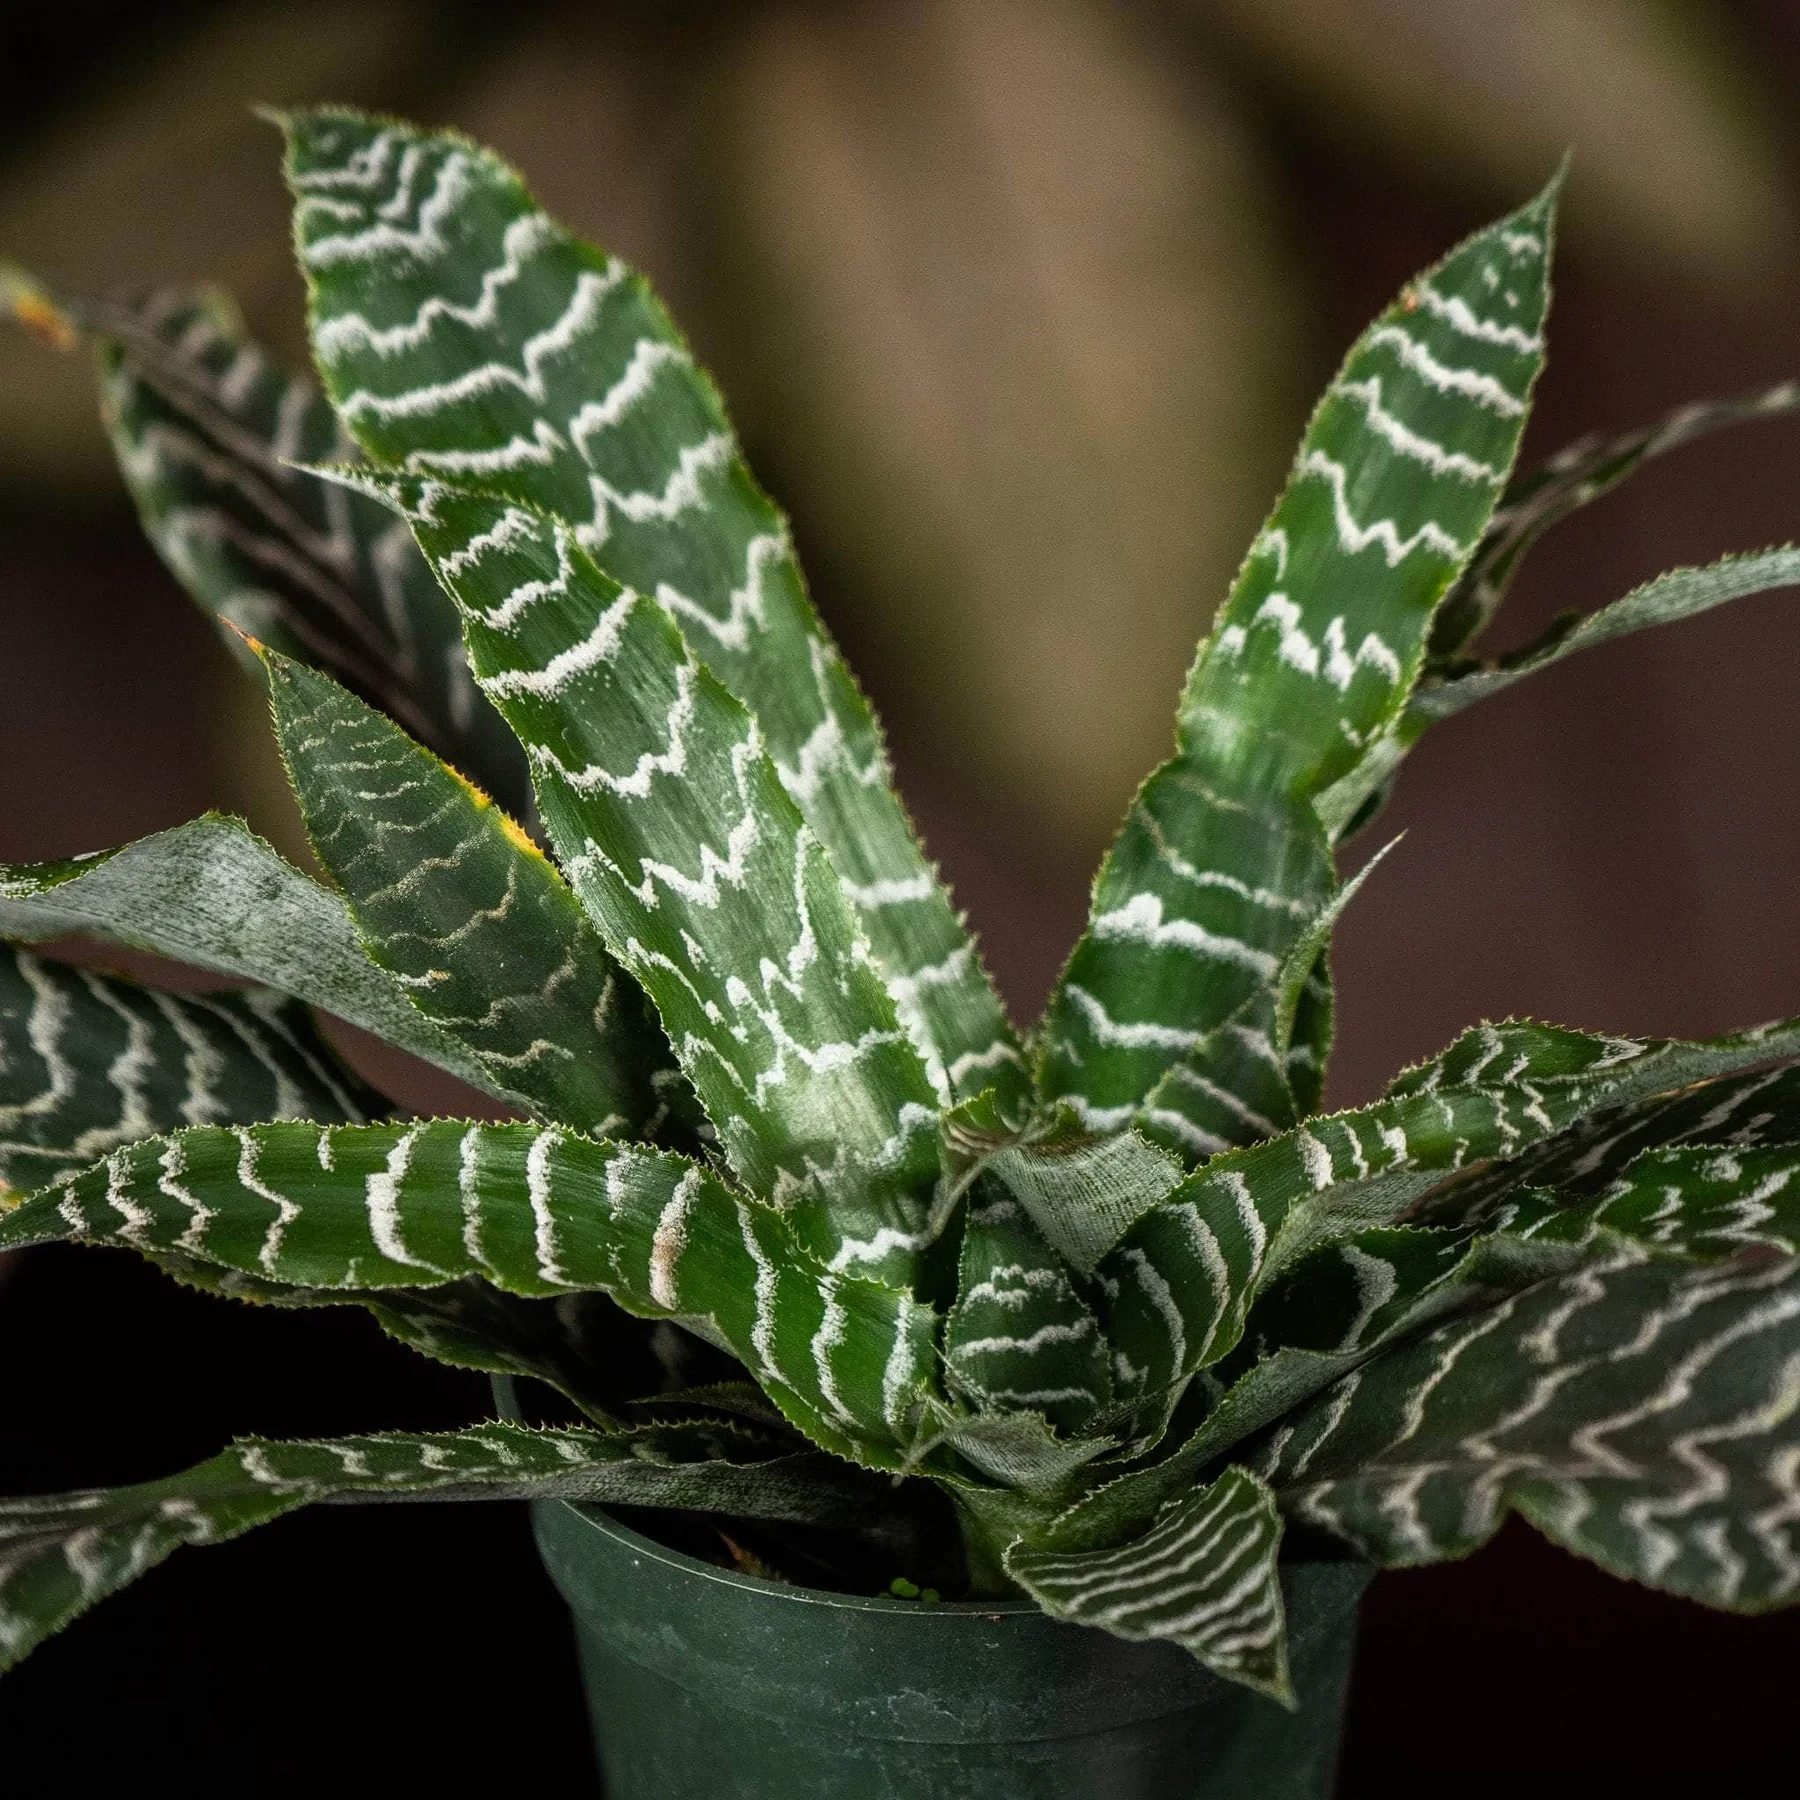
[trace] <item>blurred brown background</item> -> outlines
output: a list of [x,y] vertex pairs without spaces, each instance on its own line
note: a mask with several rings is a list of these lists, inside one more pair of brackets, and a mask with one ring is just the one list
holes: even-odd
[[[1547,374],[1527,456],[1704,395],[1800,374],[1800,3],[1780,0],[918,0],[485,6],[390,0],[117,8],[67,1],[0,14],[0,251],[87,288],[220,280],[289,356],[304,354],[273,139],[246,106],[338,97],[458,125],[514,157],[551,207],[649,270],[727,391],[762,477],[791,509],[819,602],[886,717],[904,787],[1021,1019],[1035,1013],[1083,916],[1087,877],[1138,777],[1163,754],[1180,678],[1336,357],[1407,276],[1575,152]],[[1442,727],[1411,760],[1389,819],[1408,834],[1341,928],[1337,1102],[1357,1102],[1478,1016],[1525,1012],[1583,1026],[1698,1036],[1800,1008],[1799,595],[1772,594],[1571,662]],[[258,1792],[346,1785],[319,1709],[383,1680],[408,1710],[407,1740],[367,1767],[473,1792],[483,1744],[527,1723],[545,1779],[586,1780],[562,1622],[508,1510],[311,1518],[176,1566],[45,1650],[0,1690],[0,1758],[61,1786],[176,1769],[187,1793],[225,1792],[259,1756]],[[1606,1773],[1661,1795],[1784,1773],[1800,1634],[1793,1620],[1734,1622],[1614,1585],[1516,1531],[1467,1567],[1384,1578],[1369,1605],[1343,1792],[1592,1793]],[[287,831],[249,692],[137,534],[111,468],[82,362],[0,339],[0,860],[47,857],[119,842],[219,804]],[[167,1291],[123,1260],[42,1255],[0,1293],[0,1472],[15,1487],[157,1474],[229,1432],[451,1422],[481,1404],[470,1384],[417,1366],[352,1320],[267,1320]],[[1800,424],[1764,425],[1663,461],[1540,549],[1496,630],[1502,644],[1672,564],[1793,538],[1800,526]],[[287,1683],[308,1727],[252,1698]],[[108,1734],[77,1727],[76,1694],[114,1716]],[[350,1611],[374,1594],[375,1632]]]

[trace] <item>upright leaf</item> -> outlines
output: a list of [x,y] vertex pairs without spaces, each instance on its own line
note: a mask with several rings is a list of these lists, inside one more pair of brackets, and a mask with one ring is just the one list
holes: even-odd
[[784,518],[750,476],[717,395],[644,280],[543,214],[512,170],[466,141],[330,109],[286,118],[288,172],[318,360],[339,413],[373,459],[509,495],[564,520],[611,577],[662,603],[715,676],[756,713],[785,786],[836,863],[923,1055],[959,1098],[992,1086],[1023,1100],[1023,1064],[999,1003],[895,796],[874,716],[810,606]]
[[153,1258],[175,1254],[262,1281],[354,1299],[385,1290],[433,1289],[474,1276],[524,1298],[599,1291],[643,1317],[682,1319],[738,1356],[787,1416],[821,1446],[858,1461],[900,1467],[928,1386],[932,1314],[890,1288],[828,1271],[796,1246],[784,1220],[697,1165],[666,1153],[529,1125],[487,1126],[438,1120],[354,1127],[290,1125],[197,1129],[139,1142],[0,1219],[0,1249],[59,1239],[125,1245]]
[[565,526],[506,502],[460,494],[429,478],[392,477],[388,488],[408,510],[421,545],[462,608],[476,676],[529,750],[542,814],[570,880],[621,963],[648,993],[733,1167],[755,1194],[793,1210],[806,1241],[840,1268],[861,1264],[904,1280],[926,1224],[926,1200],[938,1170],[936,1097],[827,856],[778,779],[754,717],[700,665],[664,612],[600,573]]
[[1328,1532],[1389,1567],[1467,1555],[1516,1510],[1557,1543],[1617,1574],[1716,1606],[1755,1612],[1800,1594],[1800,1517],[1793,1476],[1800,1459],[1800,1268],[1790,1259],[1755,1253],[1725,1267],[1696,1270],[1679,1262],[1627,1260],[1548,1281],[1470,1319],[1455,1321],[1362,1367],[1281,1426],[1256,1462],[1289,1517]]
[[653,1426],[630,1432],[531,1429],[495,1422],[461,1432],[281,1442],[248,1438],[182,1474],[132,1487],[0,1499],[0,1670],[13,1666],[39,1642],[185,1545],[216,1544],[303,1506],[329,1500],[565,1498],[615,1504],[686,1507],[810,1524],[853,1523],[868,1509],[869,1496],[851,1472],[813,1455],[772,1454],[748,1434],[729,1435],[714,1427]]
[[[1096,882],[1090,921],[1052,1000],[1039,1079],[1044,1095],[1073,1103],[1094,1130],[1134,1120],[1192,1158],[1271,1134],[1294,1121],[1290,1049],[1275,1002],[1287,957],[1334,891],[1328,834],[1314,804],[1384,744],[1419,673],[1434,611],[1481,538],[1509,473],[1542,359],[1555,182],[1535,202],[1473,237],[1410,286],[1358,341],[1308,426],[1289,485],[1257,539],[1189,678],[1178,717],[1176,756],[1146,781]],[[1324,1008],[1314,1002],[1312,1056],[1323,1047]]]
[[306,1010],[263,989],[187,995],[160,991],[108,974],[42,959],[12,945],[0,944],[0,1201],[9,1188],[26,1192],[75,1173],[121,1145],[181,1126],[305,1118],[331,1122],[360,1122],[387,1110],[383,1102],[344,1068],[319,1036]]
[[402,985],[417,1007],[478,1056],[489,1081],[533,1114],[595,1134],[634,1134],[658,1108],[653,1076],[680,1081],[638,989],[622,977],[567,884],[519,826],[396,725],[323,675],[271,653],[266,661],[276,731],[315,851],[343,890],[370,956]]
[[32,300],[90,338],[98,348],[103,418],[148,537],[170,568],[207,614],[336,676],[517,808],[529,802],[523,762],[509,733],[473,688],[456,619],[403,528],[370,498],[336,489],[295,464],[343,460],[356,451],[315,384],[270,362],[224,296],[163,291],[130,303],[51,298],[36,284],[0,269],[0,309]]
[[370,958],[341,899],[298,871],[236,819],[210,815],[117,849],[56,862],[0,867],[0,935],[33,942],[79,933],[258,983],[310,1002],[491,1092],[489,1078],[476,1057],[415,1007],[402,987]]

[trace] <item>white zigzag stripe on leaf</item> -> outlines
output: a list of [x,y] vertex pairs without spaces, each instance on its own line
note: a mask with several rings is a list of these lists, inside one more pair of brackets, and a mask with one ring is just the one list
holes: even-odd
[[[762,717],[776,767],[853,890],[880,888],[891,897],[862,914],[876,960],[897,982],[949,967],[951,978],[921,987],[904,1023],[937,1083],[1000,1087],[1017,1111],[1025,1099],[1024,1063],[996,998],[893,793],[875,720],[811,611],[783,518],[752,483],[716,395],[643,282],[616,260],[581,245],[541,212],[509,169],[459,142],[327,111],[286,120],[298,235],[311,281],[314,339],[329,386],[368,454],[388,464],[460,479],[503,481],[509,492],[563,519],[612,576],[668,609],[717,677]],[[451,223],[461,236],[455,259],[439,251]]]
[[576,1499],[602,1503],[692,1507],[813,1525],[853,1523],[869,1506],[869,1493],[851,1474],[743,1427],[658,1425],[618,1431],[540,1430],[495,1422],[460,1432],[415,1436],[393,1433],[338,1440],[244,1440],[183,1474],[135,1487],[0,1500],[0,1670],[11,1666],[44,1638],[184,1545],[217,1544],[301,1506],[337,1499]]
[[[1357,342],[1310,424],[1287,488],[1260,534],[1187,681],[1174,756],[1141,789],[1096,882],[1087,932],[1067,965],[1048,1012],[1038,1077],[1043,1098],[1072,1104],[1096,1130],[1130,1122],[1189,1161],[1284,1130],[1316,1105],[1330,1030],[1330,993],[1320,968],[1287,967],[1294,954],[1321,955],[1336,886],[1329,835],[1314,802],[1357,770],[1392,735],[1421,666],[1434,611],[1486,529],[1512,465],[1541,354],[1553,188],[1509,220],[1475,235],[1404,293]],[[1513,255],[1509,236],[1537,246],[1534,260]],[[1243,1031],[1268,1045],[1269,1057],[1249,1051]]]
[[931,1312],[890,1288],[826,1270],[797,1244],[785,1220],[682,1157],[538,1126],[431,1120],[402,1125],[322,1126],[307,1123],[196,1128],[132,1145],[0,1216],[0,1248],[61,1239],[122,1244],[154,1257],[169,1253],[281,1287],[345,1300],[478,1278],[522,1298],[600,1291],[641,1316],[696,1320],[755,1368],[772,1398],[797,1428],[837,1455],[891,1469],[903,1463],[925,1389]]
[[[531,751],[546,823],[574,887],[619,958],[655,1001],[673,1046],[733,1165],[753,1193],[792,1209],[806,1241],[829,1262],[848,1249],[852,1260],[899,1274],[907,1269],[937,1171],[936,1110],[944,1090],[934,1088],[827,859],[772,767],[753,718],[702,666],[661,609],[607,580],[574,543],[570,528],[545,518],[528,535],[507,503],[458,494],[432,479],[393,477],[384,481],[465,612],[476,675]],[[509,605],[518,585],[555,582],[558,590],[521,612]],[[916,1013],[936,986],[924,982],[905,998]],[[868,1254],[878,1244],[892,1252],[878,1266]]]
[[1800,1409],[1800,1271],[1790,1258],[1700,1271],[1669,1262],[1624,1259],[1538,1286],[1464,1323],[1450,1324],[1366,1367],[1353,1391],[1326,1395],[1275,1433],[1261,1461],[1285,1509],[1387,1563],[1415,1563],[1468,1553],[1516,1509],[1557,1542],[1617,1573],[1712,1604],[1752,1610],[1780,1604],[1800,1592],[1800,1506],[1796,1505],[1794,1424]]

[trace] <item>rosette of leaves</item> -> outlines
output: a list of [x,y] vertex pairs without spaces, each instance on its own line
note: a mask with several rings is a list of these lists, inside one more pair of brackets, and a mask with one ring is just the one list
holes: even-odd
[[[1091,915],[1034,1036],[1017,1036],[895,793],[874,716],[812,609],[783,516],[750,476],[717,395],[642,279],[547,218],[507,166],[461,139],[332,109],[281,120],[322,389],[273,369],[218,303],[180,296],[94,307],[8,276],[12,310],[54,337],[94,339],[119,460],[154,540],[201,605],[244,634],[327,886],[220,817],[73,862],[0,870],[0,1171],[11,1189],[0,1249],[63,1240],[130,1247],[184,1281],[269,1305],[360,1305],[421,1353],[560,1391],[556,1423],[299,1443],[249,1442],[148,1486],[0,1502],[0,1652],[10,1659],[167,1554],[319,1500],[560,1496],[839,1531],[954,1518],[969,1592],[1027,1594],[1058,1618],[1182,1645],[1225,1676],[1288,1699],[1279,1562],[1286,1525],[1383,1566],[1464,1554],[1512,1511],[1619,1573],[1727,1608],[1773,1608],[1800,1592],[1800,1070],[1800,1020],[1704,1042],[1637,1041],[1518,1021],[1480,1025],[1360,1110],[1319,1113],[1332,1022],[1329,935],[1351,892],[1335,863],[1425,726],[1579,646],[1800,578],[1800,554],[1781,548],[1669,574],[1497,661],[1472,648],[1529,545],[1561,516],[1695,429],[1791,404],[1786,389],[1513,474],[1543,348],[1558,183],[1410,283],[1351,349],[1187,679],[1171,758],[1145,781],[1095,882]],[[371,1029],[503,1102],[511,1123],[400,1116],[338,1062],[310,1007]],[[193,998],[41,959],[24,945],[76,931],[228,973],[250,985]],[[730,1371],[702,1387],[644,1375],[661,1365]]]

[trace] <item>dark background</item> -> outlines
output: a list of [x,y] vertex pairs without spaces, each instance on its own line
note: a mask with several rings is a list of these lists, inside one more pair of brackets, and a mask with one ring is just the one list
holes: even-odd
[[[1715,207],[1632,210],[1630,141],[1606,136],[1622,107],[1649,147],[1687,127],[1645,109],[1629,61],[1569,73],[1567,24],[1607,8],[1436,0],[1467,88],[1468,138],[1412,99],[1305,74],[1229,7],[1097,4],[1086,9],[1175,76],[1189,121],[1228,117],[1253,161],[1271,326],[1243,414],[1252,502],[1195,492],[1244,542],[1314,393],[1349,339],[1415,269],[1533,184],[1505,147],[1559,129],[1599,196],[1572,213],[1531,455],[1589,429],[1622,429],[1685,399],[1800,374],[1793,224],[1800,182],[1789,124],[1800,89],[1800,7],[1783,0],[1705,6],[1706,43],[1659,51],[1670,94],[1704,63],[1720,168],[1750,171]],[[1783,592],[1577,659],[1440,728],[1412,758],[1389,818],[1407,840],[1352,908],[1338,937],[1341,1037],[1331,1097],[1353,1104],[1477,1017],[1524,1013],[1624,1032],[1705,1035],[1800,1009],[1798,610]],[[714,130],[759,131],[717,99],[770,22],[879,83],[890,57],[928,100],[909,30],[1032,80],[1032,53],[944,34],[955,4],[904,3],[858,37],[870,8],[642,5],[578,9],[603,25],[594,101],[680,121],[676,148],[636,183],[624,246],[651,265],[739,402],[755,459],[793,511],[821,604],[887,718],[904,787],[1020,1018],[1033,1015],[1082,919],[1088,872],[1130,787],[1144,716],[1165,719],[1181,660],[1154,694],[1093,689],[1116,637],[1192,634],[1221,594],[1237,552],[1193,551],[1170,597],[1085,590],[1068,601],[1068,670],[1020,655],[974,703],[919,673],[957,660],[1008,602],[990,570],[897,648],[879,528],[859,539],[843,496],[808,471],[857,440],[856,381],[769,360],[794,335],[792,304],[733,207]],[[567,1626],[515,1507],[323,1509],[159,1571],[41,1650],[0,1686],[0,1785],[21,1796],[160,1785],[184,1794],[482,1790],[499,1782],[592,1791]],[[1347,1739],[1343,1795],[1739,1791],[1790,1776],[1800,1617],[1733,1621],[1605,1578],[1514,1526],[1468,1564],[1381,1577],[1367,1603]],[[0,859],[42,858],[116,843],[225,803],[283,830],[238,677],[108,488],[98,436],[46,387],[41,440],[20,411],[39,377],[9,344],[0,386]],[[122,1255],[44,1250],[0,1272],[0,1485],[12,1491],[148,1478],[209,1454],[229,1435],[451,1426],[485,1410],[480,1384],[410,1357],[359,1316],[270,1316],[181,1293]],[[182,235],[182,183],[116,222],[119,270],[85,243],[75,206],[163,157],[209,192],[208,108],[289,96],[266,59],[188,90],[165,71],[251,8],[64,4],[0,10],[0,249],[80,279],[241,276],[259,324],[292,299],[234,244]],[[1514,642],[1564,606],[1598,604],[1665,566],[1793,538],[1800,515],[1800,424],[1768,424],[1666,460],[1538,551],[1499,632]],[[570,28],[553,7],[402,8],[416,36],[322,64],[350,96],[472,124],[486,62]],[[1029,769],[1042,724],[1021,709],[1062,680],[1096,790]],[[156,138],[68,179],[67,231],[7,239],[55,213],[58,172],[120,120]],[[1406,0],[1346,0],[1338,5],[1403,60]],[[1079,443],[1011,520],[1072,514]],[[607,164],[586,141],[557,181],[596,195],[588,228],[607,228]],[[975,294],[973,342],[1009,343],[1006,284]],[[257,138],[264,206],[280,231],[272,148]],[[1131,118],[1130,56],[1099,86]],[[335,32],[356,9],[286,8]],[[513,139],[496,139],[532,165],[528,102]],[[854,349],[862,317],[853,291],[841,329]],[[932,229],[897,203],[895,233]],[[1029,39],[1031,5],[1000,7]]]

